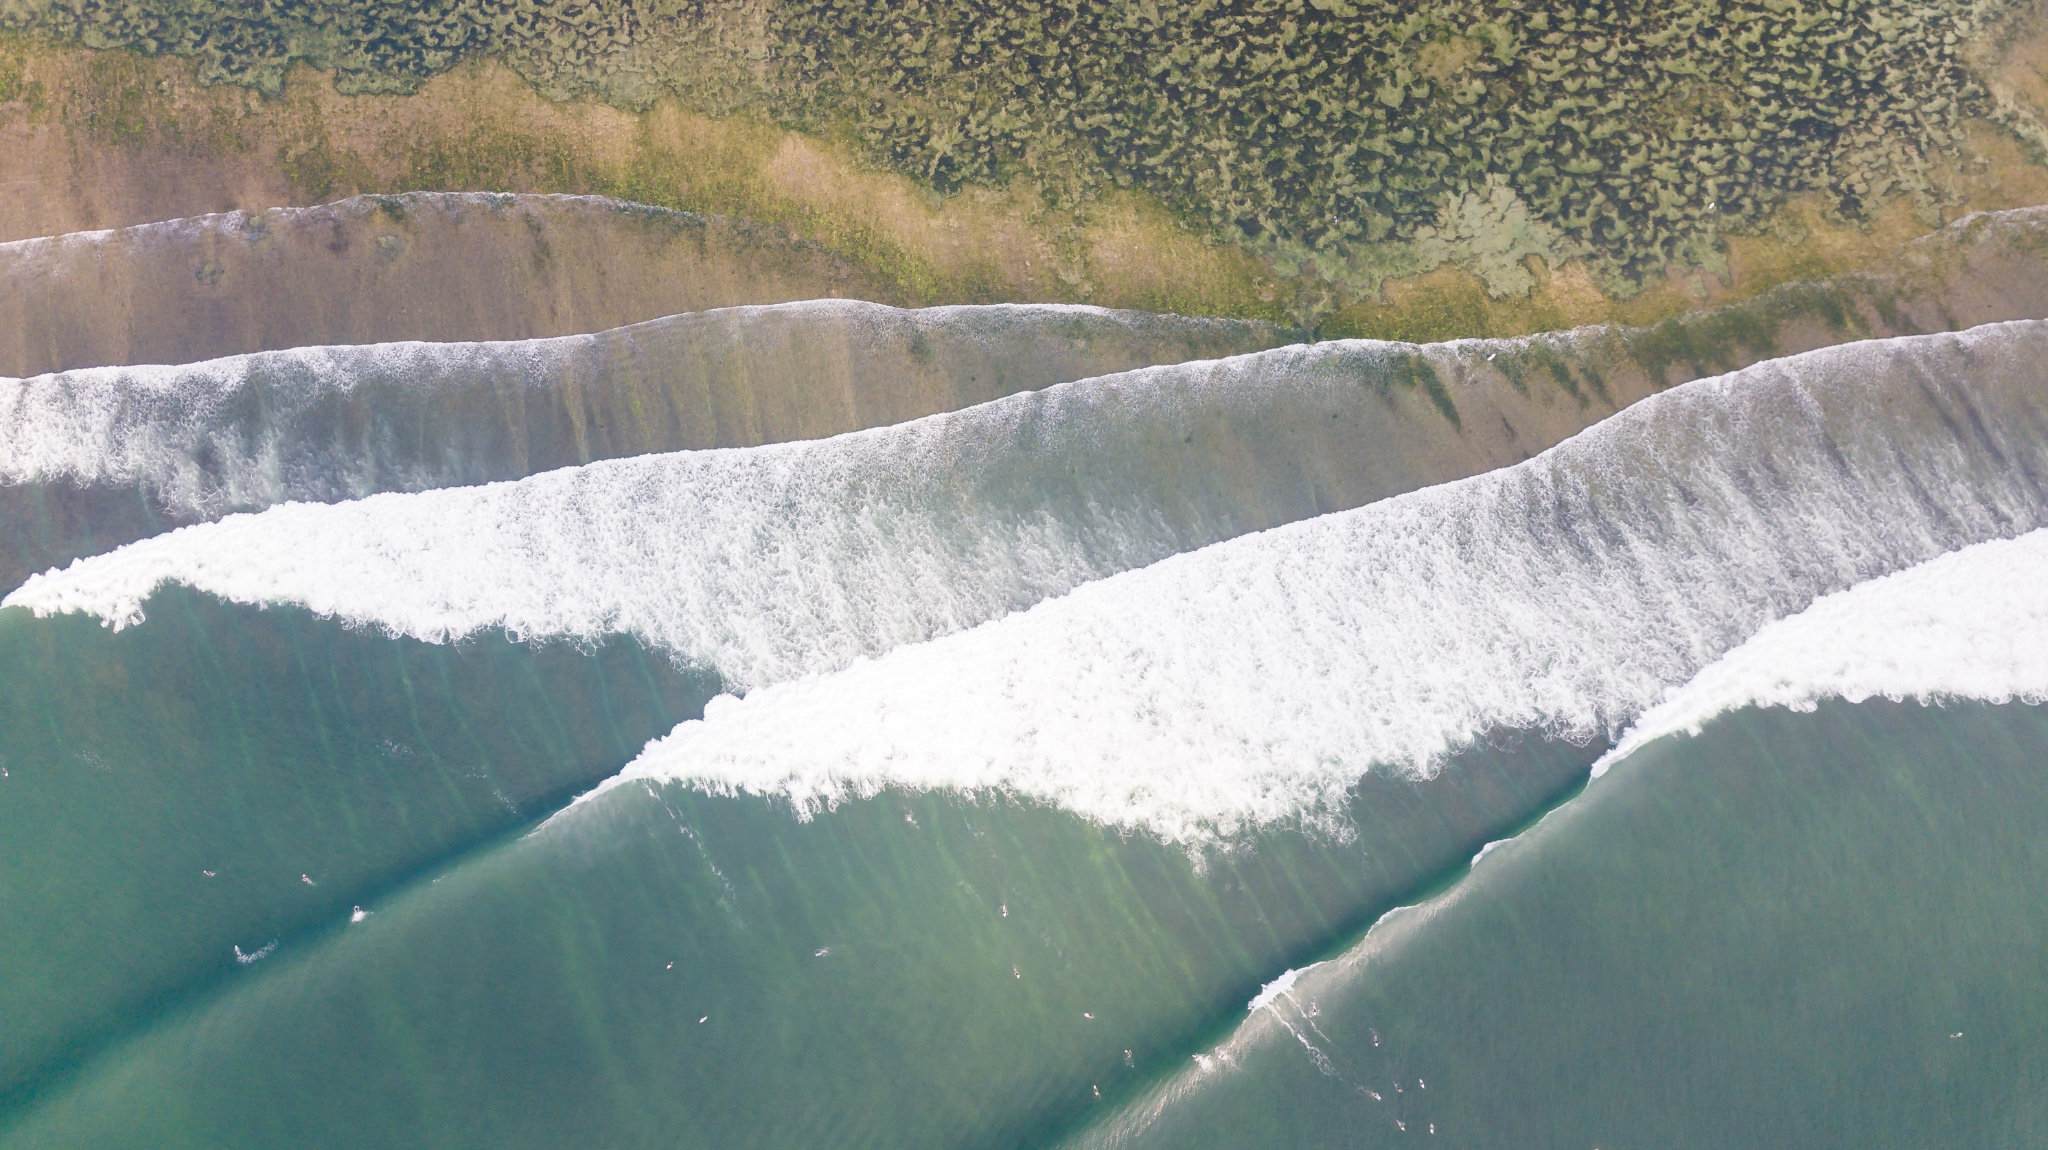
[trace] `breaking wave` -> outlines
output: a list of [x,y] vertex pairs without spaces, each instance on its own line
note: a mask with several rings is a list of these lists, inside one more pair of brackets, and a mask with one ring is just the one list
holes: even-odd
[[613,460],[488,486],[385,495],[337,505],[297,503],[173,532],[34,578],[5,600],[41,612],[87,610],[119,625],[136,620],[156,587],[175,581],[243,604],[293,602],[344,620],[439,642],[499,627],[522,637],[587,640],[629,632],[744,689],[843,666],[857,658],[970,627],[1098,578],[1214,542],[1509,463],[1591,418],[1574,402],[1519,395],[1505,383],[1458,385],[1457,400],[1471,414],[1511,412],[1527,429],[1522,437],[1462,432],[1413,379],[1434,358],[1446,375],[1486,344],[1415,347],[1359,341],[1303,346],[1078,381],[952,413],[822,441]]
[[145,489],[172,514],[202,519],[294,500],[326,501],[515,478],[559,467],[634,454],[812,438],[901,421],[1067,380],[1268,346],[1274,333],[1263,325],[1058,305],[993,305],[907,310],[854,301],[830,300],[684,314],[590,335],[491,343],[399,343],[261,352],[189,365],[89,368],[0,382],[0,484],[48,483]]
[[1648,711],[1594,768],[1596,776],[1647,743],[1677,733],[1695,734],[1715,716],[1750,707],[1783,707],[1807,712],[1831,696],[1856,704],[1875,697],[1924,702],[1967,699],[1997,704],[2048,701],[2048,531],[2038,530],[2017,538],[1980,543],[1820,599],[1802,613],[1773,622]]
[[1826,595],[1974,542],[2030,531],[2048,518],[2048,387],[2042,379],[2048,324],[2031,321],[1828,349],[1684,386],[1638,405],[1525,464],[1207,548],[1103,581],[965,634],[902,649],[847,671],[721,699],[646,751],[624,776],[682,779],[713,791],[782,794],[803,810],[888,787],[1002,789],[1052,802],[1099,821],[1190,841],[1335,808],[1345,789],[1370,767],[1424,775],[1448,752],[1498,728],[1538,729],[1577,739],[1612,733],[1764,625]]

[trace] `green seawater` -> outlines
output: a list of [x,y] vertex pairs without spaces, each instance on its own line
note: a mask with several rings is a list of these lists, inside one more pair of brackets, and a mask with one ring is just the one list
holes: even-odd
[[2048,1143],[2048,707],[1967,703],[1936,707],[1880,701],[1823,703],[1815,714],[1750,710],[1714,721],[1699,737],[1651,743],[1516,841],[1503,845],[1446,894],[1388,919],[1340,959],[1305,973],[1287,999],[1214,1050],[1213,1069],[1192,1068],[1074,1140],[1073,1147],[1360,1147],[1433,1140],[1454,1147],[2030,1147]]
[[647,738],[700,711],[716,680],[683,673],[625,639],[588,652],[485,638],[450,648],[349,630],[296,609],[239,609],[190,591],[170,590],[151,599],[146,623],[116,633],[78,614],[39,620],[17,607],[0,613],[0,854],[0,1100],[15,1099],[144,1017],[253,964],[237,960],[351,914],[356,905],[561,804],[632,758]]
[[[2,611],[0,951],[6,963],[0,1147],[564,1146],[1350,1147],[1437,1137],[1458,1146],[2032,1146],[2048,1126],[2048,707],[1828,702],[1813,714],[1748,710],[1643,749],[1581,791],[1595,747],[1507,735],[1474,745],[1426,783],[1371,774],[1353,790],[1348,833],[1280,828],[1194,851],[998,795],[888,792],[802,817],[784,802],[636,781],[588,791],[718,688],[625,641],[589,651],[488,639],[442,648],[170,590],[130,629]],[[1272,1008],[1245,1012],[1262,983],[1305,967]]]
[[[1431,1137],[1461,1146],[2032,1146],[2048,1142],[2047,708],[1826,703],[1813,713],[1744,712],[1644,749],[1585,785],[1601,747],[1524,731],[1489,731],[1421,779],[1358,765],[1344,811],[1190,848],[1001,793],[885,790],[810,811],[778,799],[617,778],[648,741],[699,715],[725,684],[623,636],[581,647],[487,635],[442,646],[170,587],[128,628],[0,609],[0,1147],[1348,1147]],[[1625,615],[1593,669],[1674,683],[1739,636],[1704,616],[1659,622],[1688,595],[1755,624],[1825,588],[2040,523],[2038,381],[2012,332],[1903,347],[1887,368],[1842,352],[1863,390],[1757,386],[1764,399],[1693,411],[1601,453],[1581,444],[1546,478],[1459,518],[1391,517],[1382,527],[1445,542],[1447,559],[1407,577],[1451,589],[1416,609],[1333,614],[1330,626],[1444,674],[1266,717],[1272,723],[1400,720],[1417,695],[1548,673],[1542,656],[1459,637],[1457,610],[1525,611],[1526,621]],[[1338,373],[1311,404],[1260,376],[1158,406],[1109,392],[1055,420],[1031,415],[908,472],[891,450],[818,533],[730,532],[775,562],[917,543],[916,523],[964,543],[918,580],[829,583],[829,594],[907,597],[985,574],[975,539],[1025,538],[1035,516],[1102,526],[1081,544],[1132,548],[1097,571],[1406,489],[1399,431],[1366,439],[1385,394]],[[138,490],[13,487],[14,560],[167,527]],[[790,689],[772,715],[826,737],[809,708],[914,697],[965,659],[827,699]],[[1285,636],[1289,612],[1347,608],[1346,595],[1263,599],[1224,579],[1209,590]],[[232,538],[193,563],[314,564],[331,537],[311,530],[237,556]],[[709,501],[645,506],[609,540],[630,549],[657,523],[695,529]],[[1122,658],[1112,643],[987,646],[990,659],[1063,658],[1086,683],[1085,657]],[[780,619],[802,585],[721,609]],[[1611,561],[1669,597],[1574,576]],[[1557,628],[1527,627],[1513,641],[1570,662]],[[1260,664],[1266,675],[1344,675],[1307,659]],[[1046,737],[1108,741],[1085,723],[1052,716]],[[894,483],[923,519],[872,515]],[[1526,592],[1480,608],[1479,589],[1518,579]],[[1626,665],[1631,642],[1667,652],[1651,669]],[[607,569],[541,588],[573,598]]]
[[1370,775],[1353,792],[1348,834],[1285,828],[1195,852],[996,795],[886,793],[800,819],[784,802],[629,782],[563,807],[716,689],[625,643],[586,652],[489,640],[442,648],[349,630],[294,610],[234,608],[186,591],[152,598],[146,623],[115,633],[83,618],[0,613],[0,652],[9,674],[0,829],[5,842],[6,1095],[0,1146],[82,1146],[1035,1146],[1082,1127],[1162,1078],[1231,1026],[1266,979],[1339,946],[1390,906],[1456,872],[1473,851],[1577,783],[1598,748],[1507,735],[1472,747],[1431,782]]

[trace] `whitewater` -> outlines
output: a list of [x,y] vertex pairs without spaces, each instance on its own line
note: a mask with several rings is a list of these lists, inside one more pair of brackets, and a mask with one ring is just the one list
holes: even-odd
[[[179,531],[32,579],[4,603],[132,622],[155,587],[175,581],[245,604],[296,603],[351,622],[441,641],[495,626],[532,639],[632,633],[744,689],[650,747],[626,774],[787,797],[800,811],[888,787],[1006,789],[1109,823],[1191,841],[1337,809],[1348,786],[1369,768],[1426,775],[1456,749],[1504,727],[1585,740],[1609,736],[1759,628],[1826,595],[1968,544],[2038,528],[2048,510],[2048,392],[2035,365],[2048,358],[2048,324],[2024,320],[1947,335],[1863,342],[1774,361],[1654,396],[1522,464],[1195,550],[1204,532],[1229,537],[1237,477],[1165,451],[1188,425],[1175,405],[1245,391],[1245,379],[1152,370],[1179,390],[1093,382],[819,444],[725,453],[616,461],[511,484],[273,510]],[[1358,349],[1290,349],[1295,369]],[[1063,463],[1093,475],[1048,499]],[[1069,405],[1053,419],[1031,405]]]
[[140,620],[149,594],[171,581],[248,604],[295,603],[346,621],[437,642],[490,630],[584,642],[630,633],[744,689],[823,670],[987,621],[1094,579],[1202,545],[1481,470],[1515,445],[1502,437],[1473,446],[1423,398],[1385,386],[1416,354],[1412,346],[1359,341],[1306,345],[1080,380],[941,415],[823,440],[609,460],[504,483],[377,496],[339,504],[293,503],[177,530],[30,580],[6,601],[39,610],[89,610],[120,626]]
[[1949,700],[2038,704],[2048,700],[2048,531],[2037,530],[2015,539],[1976,544],[1820,599],[1800,614],[1773,622],[1649,710],[1594,767],[1596,777],[1648,744],[1676,734],[1696,735],[1713,718],[1745,708],[1776,707],[1809,712],[1828,697],[1858,703],[1874,698],[1935,704]]
[[0,378],[0,484],[49,483],[143,489],[175,517],[208,518],[288,501],[330,501],[514,478],[592,459],[813,437],[901,421],[1075,378],[1268,346],[1275,335],[1267,326],[1067,305],[978,305],[909,310],[850,300],[818,300],[681,314],[590,334],[513,341],[344,345],[257,352],[189,364],[83,368],[25,378]]
[[1536,730],[1579,741],[1608,736],[1764,625],[1833,592],[1974,542],[2039,527],[2044,518],[2043,387],[2031,362],[2040,324],[1831,349],[1677,389],[1641,404],[1523,465],[1207,548],[1106,580],[962,635],[899,650],[859,667],[722,699],[644,752],[621,779],[677,779],[715,792],[781,795],[802,812],[890,787],[1004,791],[1052,803],[1102,822],[1192,843],[1291,819],[1333,825],[1349,786],[1368,768],[1426,776],[1457,749],[1499,729]]

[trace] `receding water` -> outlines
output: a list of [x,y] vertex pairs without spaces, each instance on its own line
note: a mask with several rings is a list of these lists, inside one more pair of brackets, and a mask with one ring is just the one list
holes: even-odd
[[1280,333],[1269,325],[1055,305],[1002,305],[907,310],[838,299],[677,315],[599,333],[522,341],[294,348],[180,365],[82,369],[0,382],[0,492],[17,505],[49,501],[74,513],[0,540],[0,582],[18,583],[22,574],[153,533],[127,515],[78,514],[81,508],[121,509],[138,491],[163,521],[194,522],[290,500],[331,500],[510,479],[571,465],[654,452],[754,445],[823,437],[956,409],[1065,381],[1270,347]]

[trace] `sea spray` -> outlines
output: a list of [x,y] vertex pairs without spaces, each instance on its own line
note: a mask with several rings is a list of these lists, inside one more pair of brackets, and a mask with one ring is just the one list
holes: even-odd
[[[1383,402],[1364,383],[1408,353],[1392,345],[1322,345],[1074,385],[823,443],[612,462],[508,485],[283,509],[174,533],[31,581],[5,603],[129,622],[166,581],[247,603],[295,602],[347,621],[440,641],[499,627],[523,637],[586,640],[628,632],[744,692],[648,751],[640,771],[786,795],[804,808],[888,786],[1012,788],[1109,822],[1191,839],[1327,807],[1369,767],[1417,772],[1490,729],[1536,729],[1578,739],[1613,732],[1763,624],[1828,593],[1970,543],[2039,526],[2048,464],[2048,322],[2020,321],[1949,335],[1870,341],[1772,362],[1666,392],[1525,464],[1252,537],[1084,587],[1085,581],[1292,517],[1346,480],[1353,494],[1408,477],[1371,454],[1346,450]],[[918,643],[995,619],[984,631],[926,647]],[[892,652],[837,679],[807,678]]]
[[[1315,1046],[1351,1091],[1370,1027],[1334,1027],[1330,963],[1307,966],[1381,908],[1522,820],[1473,818],[1469,796],[1486,748],[1429,778],[1352,775],[1362,831],[1340,842],[1283,828],[1235,840],[1201,873],[1182,850],[1024,801],[889,787],[806,824],[789,819],[782,795],[707,795],[682,784],[617,786],[446,873],[376,900],[376,929],[330,933],[263,974],[123,1044],[22,1118],[15,1137],[87,1144],[161,1141],[169,1122],[220,1145],[391,1140],[423,1105],[462,1115],[475,1140],[711,1140],[760,1134],[794,1144],[849,1137],[884,1145],[948,1145],[996,1130],[1074,1128],[1103,1095],[1188,1060],[1202,1018],[1227,1023],[1280,971],[1302,971],[1252,1022],[1282,1030],[1316,1016]],[[2022,529],[2042,500],[2031,482],[2042,425],[2022,363],[2038,361],[2027,341],[1994,332],[1790,364],[1722,388],[1689,391],[1579,442],[1605,446],[1576,460],[1570,447],[1515,473],[1385,503],[1377,533],[1467,575],[1442,602],[1445,676],[1415,676],[1438,652],[1413,655],[1405,682],[1420,701],[1531,672],[1520,654],[1472,669],[1471,585],[1563,572],[1553,589],[1582,620],[1608,603],[1651,640],[1655,679],[1741,640],[1757,619],[1947,538]],[[1321,648],[1288,642],[1364,588],[1388,602],[1417,569],[1327,565],[1334,551],[1300,543],[1359,517],[1339,516],[1168,562],[1168,572],[1276,540],[1267,585],[1328,587],[1325,597],[1220,594],[1191,606],[1147,572],[1097,583],[1061,603],[1131,585],[1163,594],[1150,622],[1182,614],[1198,642],[1223,646],[1271,630],[1253,671],[1293,682]],[[870,702],[928,710],[979,692],[987,677],[950,657],[884,683],[895,656],[719,706],[720,721],[780,718],[813,737],[835,718],[774,697],[819,700],[853,683],[848,713]],[[1313,689],[1235,699],[1242,677],[1217,676],[1208,696],[1270,725],[1329,721]],[[1567,688],[1590,677],[1583,648],[1617,644],[1615,633],[1545,632],[1525,599],[1507,631],[1554,647]],[[1456,1099],[1457,1076],[1413,1072],[1389,1039],[1384,1100]],[[1038,738],[1070,759],[1105,750],[1102,726],[1060,721]],[[1001,727],[961,740],[956,758],[1018,761]],[[1088,720],[1090,687],[1129,682],[1087,669],[1053,701]],[[1687,646],[1670,638],[1734,604],[1750,615]],[[1353,646],[1389,635],[1388,613],[1357,609]],[[1488,942],[1485,977],[1516,974],[1523,956]],[[1443,1002],[1449,988],[1427,965],[1411,1004]],[[1197,1088],[1246,1078],[1247,1063],[1220,1064]],[[1409,700],[1380,696],[1353,710],[1369,719]],[[1694,598],[1699,617],[1659,621],[1657,611]],[[1570,967],[1557,989],[1606,988]],[[1480,872],[1514,869],[1510,848],[1488,857]],[[1701,901],[1668,900],[1689,929]],[[1663,862],[1670,829],[1637,864]],[[824,729],[823,752],[860,744]],[[973,634],[906,651],[965,648]],[[1170,648],[1152,673],[1177,681]],[[150,637],[156,619],[107,641]],[[1396,511],[1436,499],[1435,517]],[[399,1098],[368,1112],[349,1099]],[[1140,784],[1166,773],[1140,762]]]
[[[1538,1129],[1557,1144],[1654,1146],[2030,1144],[2043,1129],[2040,954],[2048,928],[2039,893],[2048,858],[2039,829],[2048,813],[2041,763],[2048,740],[2048,707],[1939,694],[1940,706],[1872,696],[1859,703],[1821,695],[1811,710],[1743,706],[1706,721],[1697,737],[1646,741],[1601,782],[1549,815],[1440,896],[1376,926],[1341,954],[1301,974],[1289,999],[1244,1020],[1202,1057],[1225,1073],[1190,1065],[1058,1144],[1068,1150],[1224,1148],[1338,1140],[1353,1146],[1401,1145],[1428,1122],[1466,1146],[1518,1148]],[[1317,1049],[1304,1052],[1297,1030],[1312,1019]]]
[[[1941,1140],[1974,1123],[1986,1141],[2039,1125],[2037,1036],[2009,1023],[2038,992],[2041,752],[2048,729],[2048,530],[1963,547],[1817,599],[1804,610],[1767,624],[1649,709],[1594,768],[1608,779],[1524,834],[1421,914],[1375,929],[1345,954],[1307,973],[1300,994],[1328,1039],[1305,1060],[1284,1017],[1247,1019],[1217,1051],[1237,1072],[1228,1079],[1190,1067],[1064,1145],[1077,1148],[1261,1144],[1325,1130],[1368,1145],[1403,1139],[1423,1099],[1372,1089],[1396,1075],[1427,1075],[1448,1107],[1423,1114],[1474,1145],[1520,1146],[1538,1124],[1558,1140],[1709,1146],[1751,1141],[1863,1144],[1920,1124],[1914,1140]],[[1704,1063],[1720,1067],[1711,1090],[1671,1107],[1656,1100],[1662,1085]],[[1863,1101],[1845,1111],[1816,1103],[1845,1096]]]
[[1594,767],[1596,777],[1652,741],[1677,733],[1696,734],[1712,718],[1744,708],[1781,707],[1810,712],[1822,699],[1841,698],[1855,704],[1875,697],[1926,702],[1966,699],[1996,704],[2048,701],[2048,531],[2036,530],[2018,538],[1979,543],[1820,599],[1801,613],[1770,623],[1648,711]]
[[1110,824],[1188,841],[1339,809],[1345,790],[1370,768],[1425,775],[1449,752],[1494,729],[1535,729],[1578,739],[1613,732],[1761,626],[1824,595],[1976,541],[2029,531],[2048,516],[2048,391],[2037,365],[2048,325],[2030,322],[1829,349],[1689,385],[1639,405],[1526,464],[1211,547],[1100,582],[965,634],[900,650],[837,675],[809,678],[718,701],[646,751],[625,776],[684,779],[715,791],[782,794],[802,812],[891,787],[1012,790]]
[[1275,334],[1258,325],[1062,305],[988,305],[906,310],[847,299],[680,314],[594,334],[519,341],[314,347],[240,355],[188,365],[92,368],[0,381],[0,482],[141,487],[174,515],[201,519],[293,500],[331,500],[505,479],[608,457],[819,437],[909,419],[1067,380],[1269,345]]
[[[1536,1114],[1549,1130],[1654,1144],[1721,1145],[1769,1124],[1774,1139],[1801,1128],[1814,1108],[1796,1099],[1840,1095],[1845,1074],[1890,1109],[1853,1108],[1869,1132],[1932,1118],[1951,1133],[1958,1090],[1989,1093],[1962,1113],[2000,1130],[2028,1120],[2001,1078],[2028,1081],[2030,1042],[2003,1024],[2010,1004],[2039,989],[2030,962],[2044,928],[2038,913],[2040,763],[2048,682],[2048,529],[1962,548],[1819,598],[1804,610],[1767,624],[1647,711],[1593,770],[1628,767],[1516,838],[1487,844],[1473,864],[1511,845],[1419,915],[1382,923],[1335,960],[1279,976],[1290,998],[1261,994],[1273,1017],[1250,1017],[1200,1060],[1063,1146],[1083,1148],[1265,1144],[1279,1131],[1334,1130],[1372,1146],[1434,1119],[1477,1145],[1521,1145]],[[1705,1103],[1695,1112],[1642,1103],[1676,1066],[1723,1065],[1714,1097],[1741,1095],[1744,1107]],[[1950,1059],[1992,1049],[2001,1072],[1936,1077],[1931,1106],[1911,1073],[1934,1044]],[[1383,1085],[1402,1076],[1434,1082],[1441,1110]],[[1587,1095],[1587,1079],[1605,1083],[1591,1112],[1558,1101]],[[1791,1141],[1822,1141],[1841,1133],[1833,1117]],[[1320,1042],[1303,1056],[1298,1028],[1313,1023]],[[1860,1055],[1839,1057],[1853,1032]],[[1886,1003],[1878,1026],[1866,1004]]]
[[[815,442],[607,461],[505,484],[376,497],[339,505],[293,504],[169,534],[35,580],[7,601],[41,610],[90,610],[117,624],[135,620],[155,587],[176,581],[244,603],[296,602],[355,623],[440,641],[499,627],[521,636],[589,640],[620,631],[637,635],[744,688],[823,670],[995,618],[1104,575],[1247,532],[1362,503],[1522,457],[1522,440],[1461,432],[1412,381],[1479,357],[1484,344],[1428,348],[1360,341],[1327,343],[1078,381],[952,413]],[[1559,396],[1527,398],[1503,383],[1463,385],[1448,393],[1476,418],[1509,407],[1538,444],[1577,428],[1589,410]]]

